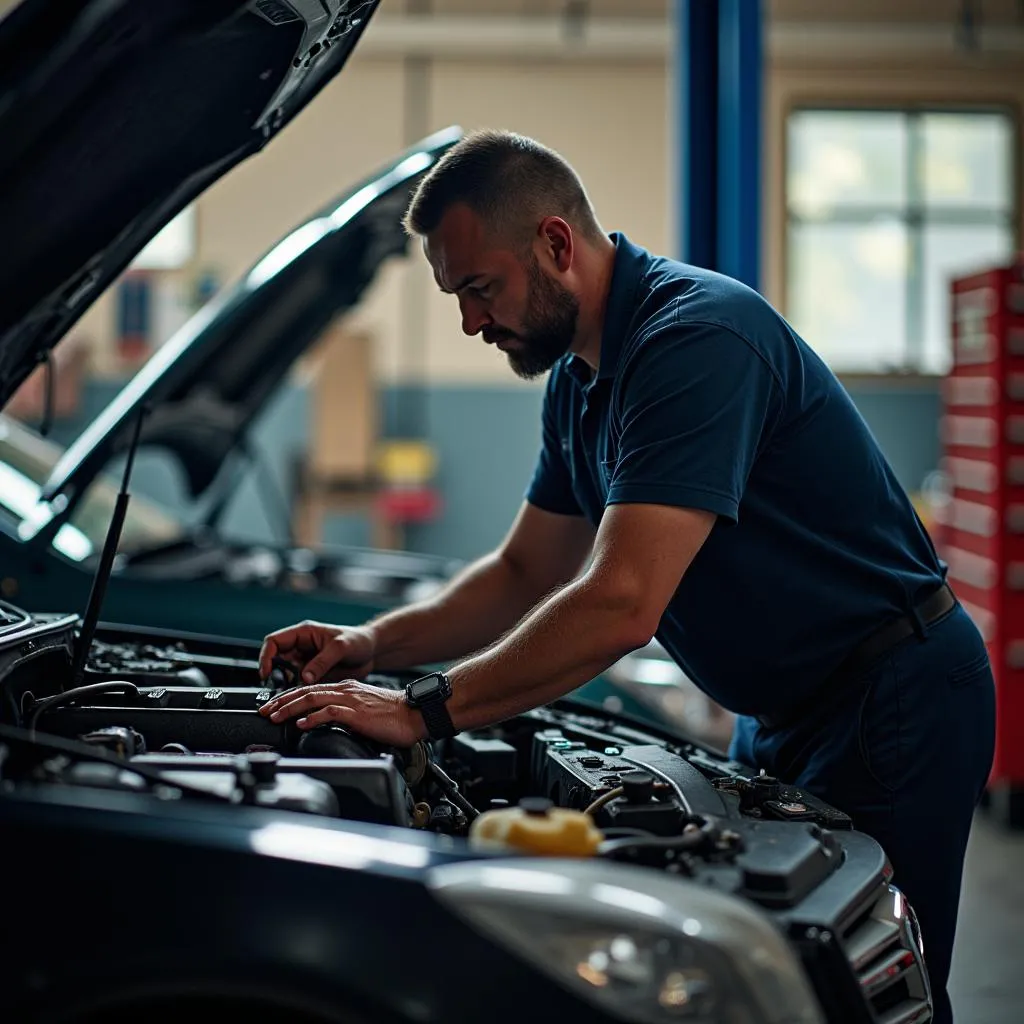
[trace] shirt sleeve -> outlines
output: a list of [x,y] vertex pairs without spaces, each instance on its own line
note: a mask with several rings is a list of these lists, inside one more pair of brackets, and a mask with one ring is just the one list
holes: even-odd
[[558,403],[558,378],[562,368],[556,367],[549,376],[542,407],[542,432],[541,445],[532,480],[526,492],[526,499],[529,503],[552,513],[578,516],[583,514],[572,489],[572,478],[566,453],[563,449],[561,432],[558,427],[556,411]]
[[604,467],[610,476],[607,503],[653,503],[708,510],[736,523],[740,504],[757,453],[770,434],[781,404],[781,390],[770,366],[746,340],[725,327],[708,324],[687,324],[670,327],[645,340],[623,366],[619,396],[621,431],[615,464]]

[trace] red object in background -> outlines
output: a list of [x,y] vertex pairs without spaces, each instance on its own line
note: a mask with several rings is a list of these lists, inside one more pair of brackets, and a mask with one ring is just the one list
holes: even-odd
[[991,804],[999,816],[1012,823],[1024,823],[1024,256],[1013,264],[953,280],[951,287],[953,335],[953,365],[943,385],[941,422],[942,466],[952,485],[951,500],[942,515],[940,553],[949,566],[950,583],[986,639],[997,685],[997,725],[995,759],[989,782]]
[[436,491],[425,487],[412,487],[383,490],[377,496],[376,502],[378,514],[390,522],[402,523],[431,521],[439,515],[442,507],[440,496]]

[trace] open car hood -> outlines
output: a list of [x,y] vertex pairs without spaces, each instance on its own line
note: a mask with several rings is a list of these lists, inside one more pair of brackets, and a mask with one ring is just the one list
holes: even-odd
[[23,0],[0,24],[0,278],[0,407],[112,280],[168,221],[231,168],[266,145],[342,68],[380,0],[129,0]]
[[65,514],[112,458],[127,447],[139,411],[144,404],[148,409],[140,444],[168,449],[180,459],[193,499],[208,489],[256,416],[284,382],[292,365],[322,334],[328,323],[357,304],[387,258],[405,253],[410,242],[400,222],[412,191],[425,172],[461,137],[461,130],[454,126],[426,138],[295,228],[257,261],[236,285],[222,292],[199,311],[159,349],[62,456],[43,489],[43,501],[61,499],[55,515]]

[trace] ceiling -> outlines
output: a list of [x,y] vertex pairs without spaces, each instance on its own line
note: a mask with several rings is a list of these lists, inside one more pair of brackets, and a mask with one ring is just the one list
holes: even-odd
[[[766,18],[778,22],[919,23],[932,24],[953,22],[970,8],[984,24],[1024,24],[1024,0],[854,0],[764,0]],[[548,16],[566,13],[578,13],[599,18],[666,19],[675,0],[486,0],[485,5],[479,0],[384,0],[380,16],[433,11],[440,14],[481,15],[482,8],[489,15],[506,15]],[[21,0],[0,0],[0,18],[16,5]]]
[[[946,23],[958,19],[969,8],[985,23],[1024,23],[1024,0],[855,0],[765,0],[765,15],[773,21],[830,22],[895,22]],[[439,14],[480,15],[520,15],[535,16],[577,13],[598,18],[666,18],[675,0],[487,0],[483,6],[479,0],[386,0],[380,14],[434,12]]]
[[594,17],[639,18],[666,18],[671,0],[486,0],[485,5],[478,0],[401,0],[397,3],[385,1],[381,9],[381,16],[398,12],[404,2],[406,14],[430,11],[440,14],[481,15],[482,8],[488,15],[505,15],[546,16],[577,13]]
[[976,19],[984,24],[1001,23],[1024,23],[1024,2],[1020,0],[855,0],[766,0],[766,14],[775,21],[878,23],[890,22],[935,24],[955,21],[963,17],[965,11],[972,10]]

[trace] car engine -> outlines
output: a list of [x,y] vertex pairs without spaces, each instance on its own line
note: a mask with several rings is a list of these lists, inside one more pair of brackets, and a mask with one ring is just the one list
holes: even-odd
[[[818,994],[843,1006],[867,1000],[880,1020],[927,1021],[928,991],[912,914],[894,901],[890,869],[879,846],[854,829],[850,817],[801,790],[752,771],[721,754],[619,715],[605,714],[565,699],[491,727],[461,733],[447,742],[388,749],[334,724],[303,732],[292,723],[274,724],[259,714],[260,705],[294,684],[294,669],[280,660],[266,683],[257,676],[258,645],[203,637],[182,638],[128,626],[98,628],[78,680],[69,679],[79,620],[74,616],[28,616],[7,605],[0,628],[0,786],[8,793],[56,786],[126,790],[164,801],[202,800],[426,831],[473,840],[473,822],[487,812],[513,807],[540,817],[555,810],[585,812],[601,837],[593,855],[687,877],[753,901],[777,919],[809,959],[818,958]],[[370,675],[377,685],[402,687],[414,674]]]
[[[227,800],[462,835],[479,812],[542,796],[554,806],[592,812],[596,823],[616,835],[676,837],[696,818],[807,822],[831,830],[852,828],[849,817],[811,796],[766,777],[744,775],[740,766],[696,746],[673,744],[639,729],[567,704],[538,710],[492,728],[462,733],[446,744],[419,744],[408,750],[386,748],[334,724],[303,732],[292,723],[273,724],[257,712],[273,695],[295,684],[294,669],[278,661],[268,682],[258,679],[256,659],[190,650],[184,641],[162,642],[99,639],[93,641],[80,687],[43,692],[8,681],[9,702],[31,732],[70,740],[119,758],[117,772],[102,772],[111,761],[69,761],[53,781],[136,788],[155,772],[188,793],[199,789]],[[371,684],[402,687],[413,674],[370,675]],[[801,834],[824,836],[821,827]]]

